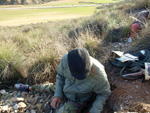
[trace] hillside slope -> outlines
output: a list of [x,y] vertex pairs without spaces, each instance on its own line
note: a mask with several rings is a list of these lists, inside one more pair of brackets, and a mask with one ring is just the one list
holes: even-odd
[[[105,67],[108,78],[111,85],[111,89],[112,93],[108,100],[104,109],[103,113],[124,112],[137,112],[141,113],[150,112],[150,84],[148,80],[142,83],[142,79],[132,80],[125,80],[121,78],[120,73],[121,69],[111,65],[109,61],[112,50],[129,52],[130,51],[136,52],[142,49],[150,49],[150,21],[148,21],[147,27],[141,31],[139,35],[137,34],[134,41],[130,45],[127,41],[130,33],[130,25],[132,21],[129,18],[129,16],[140,10],[145,8],[150,9],[150,2],[147,0],[137,0],[136,3],[131,3],[116,5],[112,5],[105,7],[100,7],[102,10],[95,15],[91,17],[87,18],[83,18],[71,20],[35,24],[13,27],[0,27],[0,33],[1,37],[0,46],[0,89],[4,89],[8,92],[1,90],[0,99],[0,108],[4,108],[4,110],[14,111],[18,112],[20,110],[27,113],[40,112],[50,113],[50,101],[51,95],[48,96],[44,94],[34,93],[26,93],[14,90],[12,86],[16,83],[26,83],[32,85],[45,83],[46,81],[51,82],[55,82],[56,75],[56,71],[61,57],[65,54],[70,50],[74,48],[82,47],[86,48],[89,52],[91,56],[99,60]],[[20,108],[16,106],[20,103],[20,100],[22,100],[25,104],[22,103],[24,107]],[[24,99],[16,99],[18,97],[22,97]],[[124,71],[124,73],[129,73],[128,71]]]

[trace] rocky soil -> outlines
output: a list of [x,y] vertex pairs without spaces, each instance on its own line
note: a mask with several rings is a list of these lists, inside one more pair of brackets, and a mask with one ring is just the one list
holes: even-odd
[[8,90],[8,91],[4,89],[2,90],[0,90],[0,113],[11,113],[9,112],[14,113],[50,113],[51,108],[50,105],[50,100],[52,96],[52,94],[46,93],[27,92],[18,91],[12,88]]

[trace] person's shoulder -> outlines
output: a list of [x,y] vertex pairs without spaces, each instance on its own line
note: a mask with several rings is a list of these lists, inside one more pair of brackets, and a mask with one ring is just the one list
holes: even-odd
[[105,78],[106,74],[105,73],[104,66],[97,60],[92,57],[91,58],[92,62],[92,66],[90,74],[90,76],[92,79],[99,80]]
[[65,54],[61,59],[62,60],[66,60],[67,59],[67,55],[69,54]]
[[67,60],[68,54],[65,54],[61,59],[61,63],[64,64],[68,61]]
[[90,61],[91,59],[92,65],[96,68],[103,69],[104,67],[98,60],[90,56]]

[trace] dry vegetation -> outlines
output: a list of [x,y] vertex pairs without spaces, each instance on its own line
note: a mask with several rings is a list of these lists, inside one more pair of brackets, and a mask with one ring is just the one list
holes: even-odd
[[[78,47],[83,47],[87,48],[92,56],[97,58],[104,64],[108,60],[106,56],[109,54],[109,51],[106,51],[108,42],[112,42],[127,39],[129,35],[129,26],[131,22],[129,19],[128,10],[132,10],[134,3],[125,3],[127,4],[113,5],[108,7],[102,8],[102,11],[89,18],[82,18],[71,20],[62,21],[27,25],[15,27],[1,27],[0,30],[0,79],[4,81],[10,79],[17,77],[17,80],[22,77],[26,78],[26,82],[30,84],[34,84],[44,82],[47,80],[53,82],[55,81],[57,67],[62,56],[72,49]],[[149,27],[141,33],[145,35],[143,35],[135,41],[135,43],[139,42],[138,45],[134,44],[133,49],[138,47],[144,49],[149,47],[149,36],[150,30],[149,32]],[[139,2],[139,0],[136,3],[138,8],[144,7],[149,8],[146,4],[146,6]],[[148,1],[148,5],[150,4]]]

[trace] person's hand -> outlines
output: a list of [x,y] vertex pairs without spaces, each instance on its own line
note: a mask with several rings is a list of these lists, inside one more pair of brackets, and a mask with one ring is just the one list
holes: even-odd
[[51,103],[51,105],[55,110],[58,106],[59,107],[61,100],[61,98],[57,97],[53,98],[53,99]]

